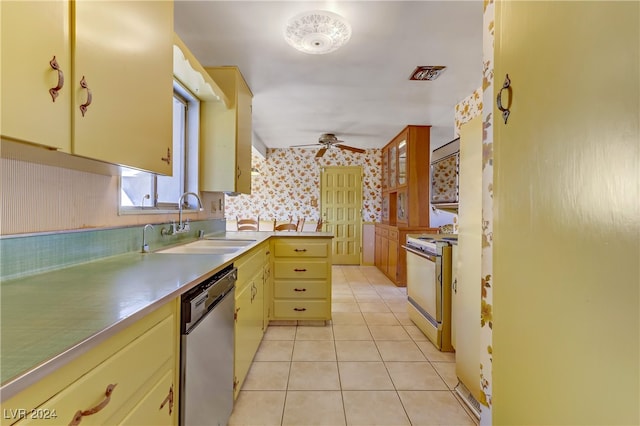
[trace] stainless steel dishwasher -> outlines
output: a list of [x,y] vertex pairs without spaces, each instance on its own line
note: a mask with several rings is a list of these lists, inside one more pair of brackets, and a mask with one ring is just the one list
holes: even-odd
[[181,352],[180,397],[180,421],[183,426],[198,425],[226,425],[233,408],[234,333],[234,287],[237,276],[237,269],[230,265],[184,294],[181,299]]

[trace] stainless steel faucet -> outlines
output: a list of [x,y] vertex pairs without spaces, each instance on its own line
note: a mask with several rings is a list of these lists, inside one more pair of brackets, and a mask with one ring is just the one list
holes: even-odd
[[191,192],[184,192],[180,197],[178,201],[179,213],[179,223],[174,233],[181,233],[188,232],[190,229],[189,221],[187,220],[183,225],[182,216],[184,198],[188,195],[193,195],[197,199],[200,212],[204,209],[200,198],[197,193]]
[[143,236],[142,249],[142,253],[148,253],[149,251],[149,247],[146,241],[145,231],[149,226],[152,230],[154,228],[153,225],[149,224],[146,224],[143,229]]

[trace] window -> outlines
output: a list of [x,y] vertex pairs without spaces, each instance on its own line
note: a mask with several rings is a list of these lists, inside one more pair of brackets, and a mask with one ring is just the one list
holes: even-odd
[[[120,214],[136,214],[163,213],[178,209],[178,200],[185,191],[198,192],[198,159],[199,103],[198,99],[178,83],[174,81],[173,114],[173,145],[172,150],[173,176],[164,176],[123,167],[120,183]],[[188,208],[197,208],[197,201],[187,196],[185,202],[190,203]]]

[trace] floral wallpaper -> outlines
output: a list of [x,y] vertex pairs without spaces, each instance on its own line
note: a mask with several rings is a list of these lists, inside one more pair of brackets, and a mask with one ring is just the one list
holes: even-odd
[[252,195],[225,196],[225,216],[230,220],[235,220],[236,216],[248,216],[262,220],[271,220],[286,221],[291,215],[294,221],[304,217],[306,221],[317,221],[320,216],[319,208],[320,200],[320,174],[322,166],[363,166],[363,222],[380,222],[381,204],[381,149],[367,150],[365,154],[356,153],[331,147],[319,160],[314,157],[318,149],[294,148],[285,149],[268,149],[266,160],[259,155],[253,154],[252,165],[260,174],[252,177]]
[[485,0],[483,16],[483,78],[482,89],[483,104],[488,107],[482,108],[483,124],[483,156],[482,185],[483,189],[482,202],[482,271],[480,279],[481,289],[481,314],[480,323],[481,327],[480,346],[480,375],[481,385],[484,395],[484,400],[482,400],[480,425],[492,425],[492,334],[493,320],[492,315],[493,301],[492,282],[493,270],[492,242],[493,210],[493,107],[494,93],[494,51],[495,7],[494,0]]
[[455,137],[459,136],[461,125],[467,122],[473,118],[481,114],[483,109],[483,104],[482,100],[483,96],[482,91],[482,87],[480,87],[470,95],[457,104],[456,104],[454,113],[455,129]]
[[458,160],[456,156],[451,156],[451,157],[440,160],[432,165],[432,170],[431,177],[433,184],[431,192],[432,201],[453,203],[458,201],[457,197],[458,189],[457,181],[458,167]]

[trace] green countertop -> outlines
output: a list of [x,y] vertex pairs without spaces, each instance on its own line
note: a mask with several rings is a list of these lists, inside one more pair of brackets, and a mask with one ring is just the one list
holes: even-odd
[[2,283],[0,290],[0,320],[1,336],[0,357],[1,399],[4,401],[136,321],[155,309],[174,299],[241,255],[272,236],[311,237],[333,237],[330,233],[267,232],[228,232],[214,236],[218,238],[251,239],[256,241],[235,253],[222,255],[200,254],[186,254],[130,253]]

